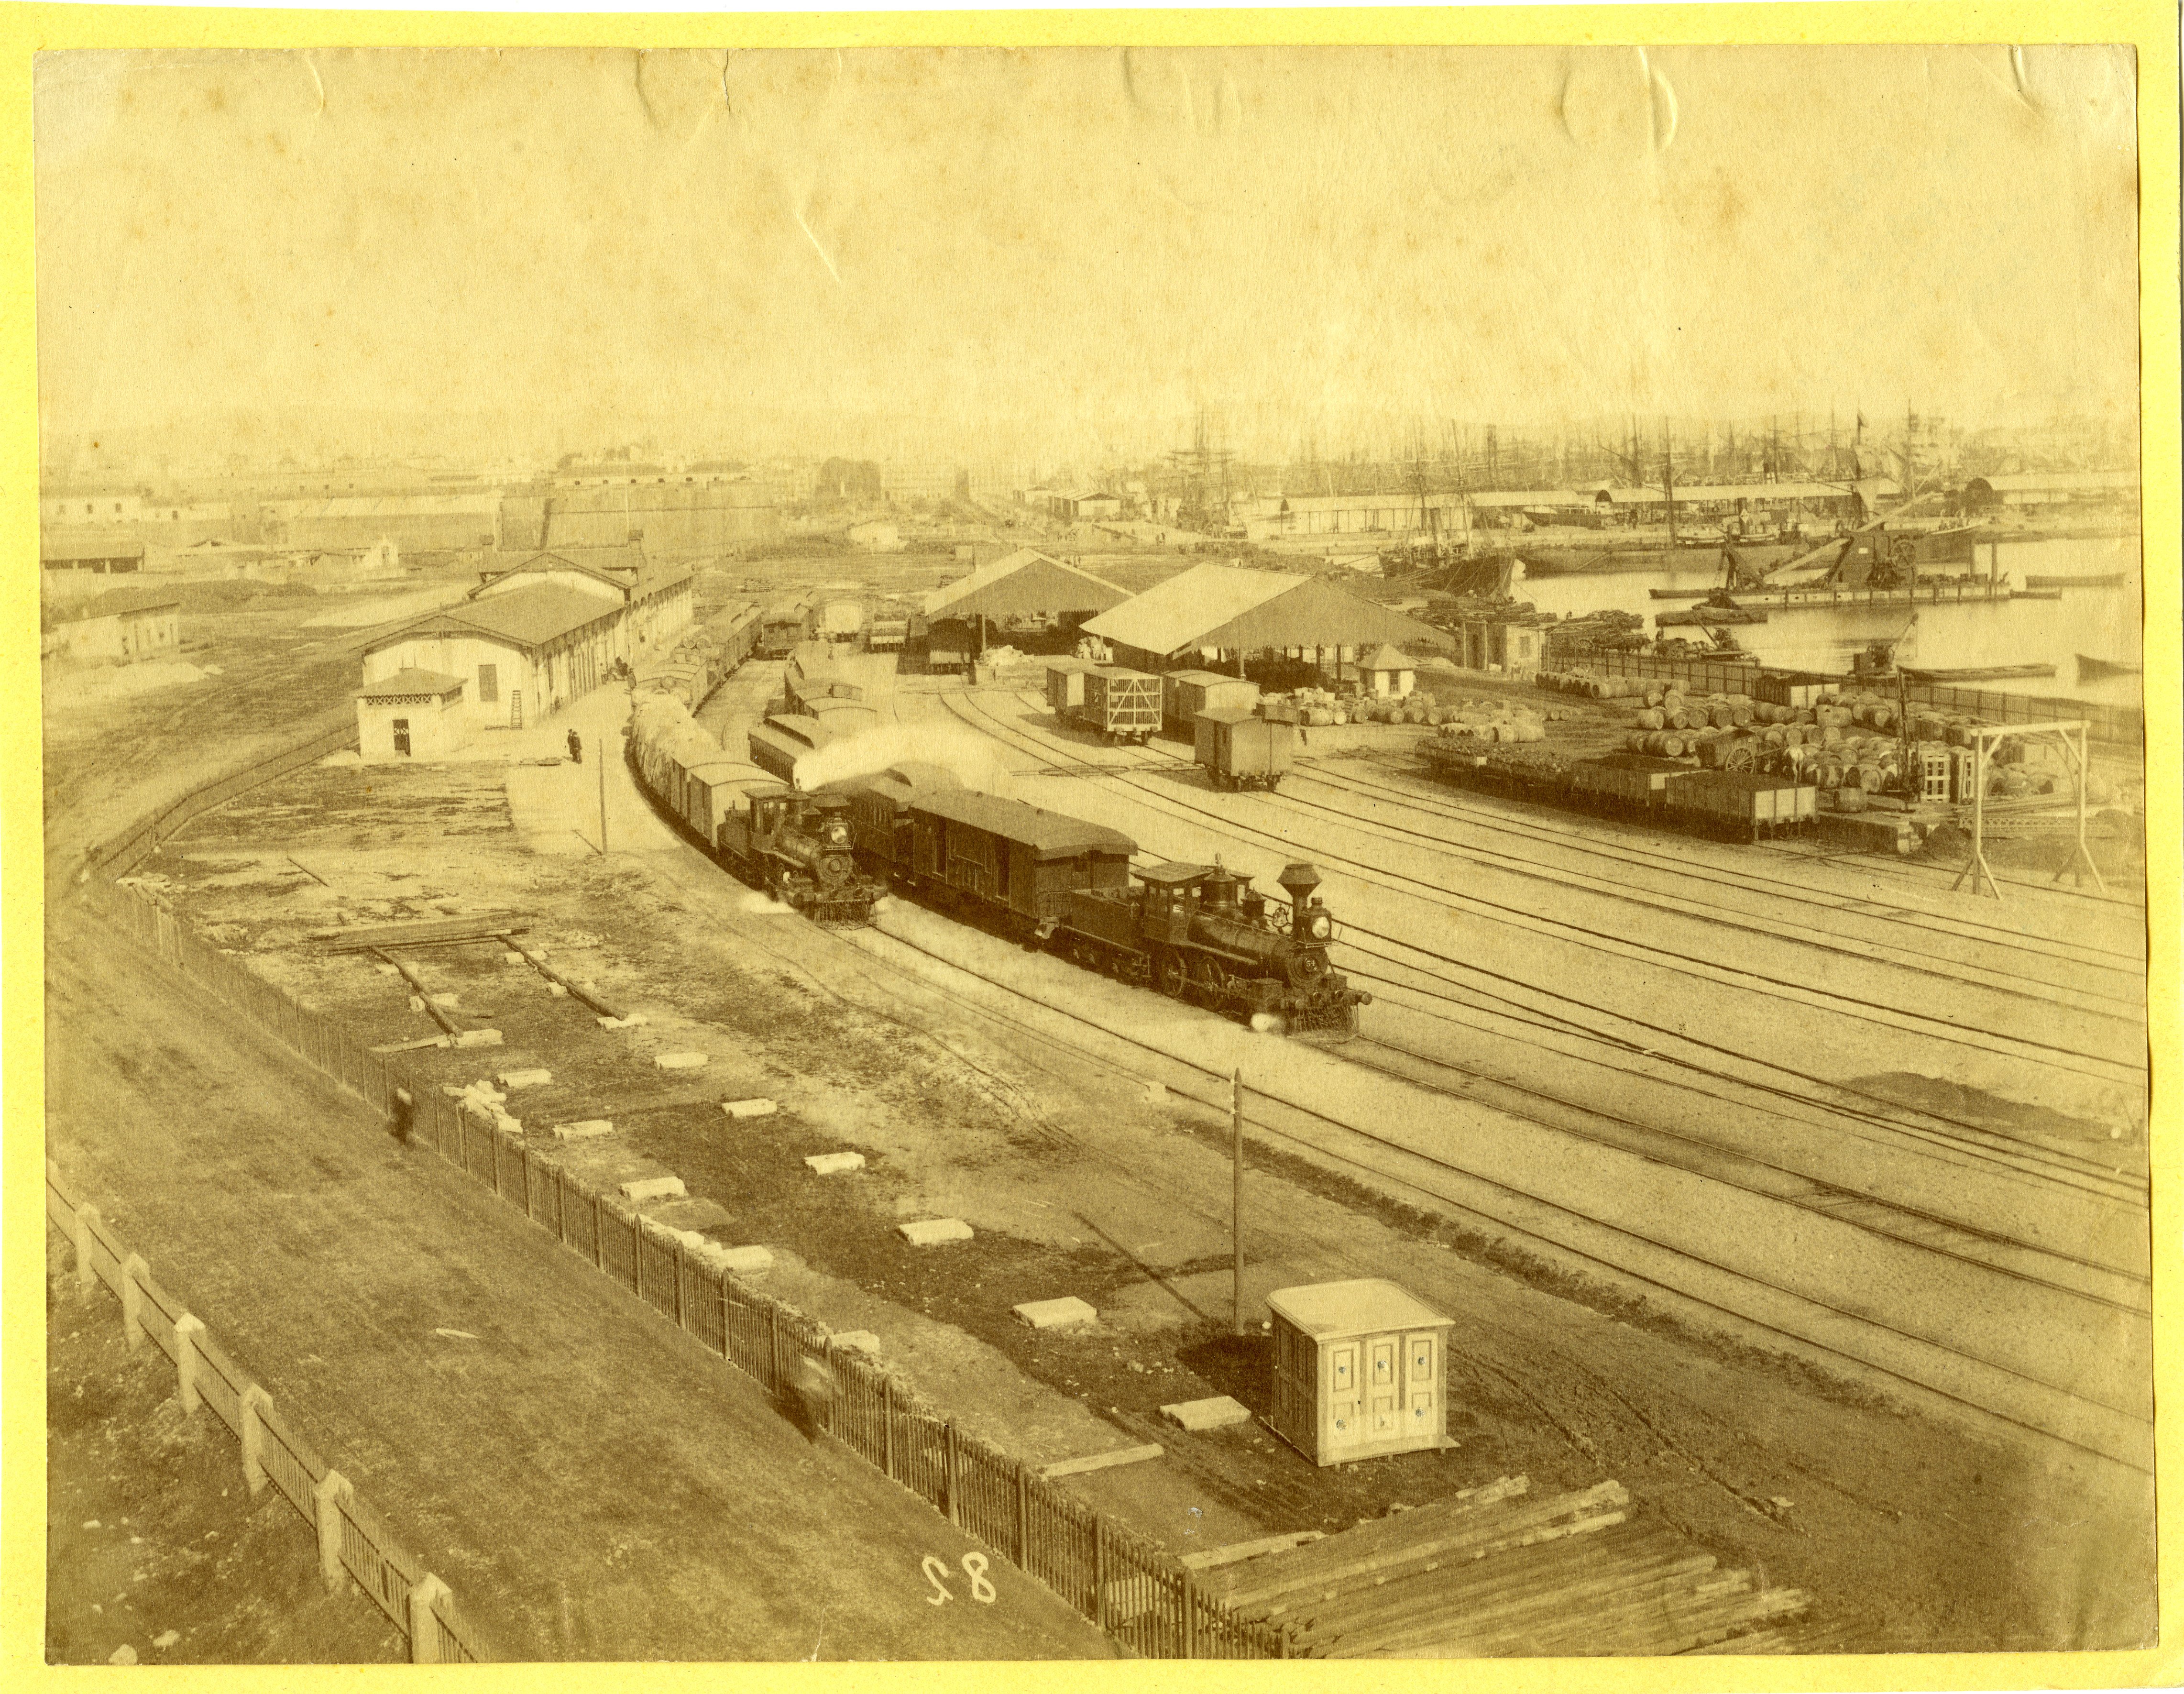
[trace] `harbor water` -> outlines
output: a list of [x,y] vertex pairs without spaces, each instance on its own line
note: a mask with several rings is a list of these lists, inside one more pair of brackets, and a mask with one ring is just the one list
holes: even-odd
[[[2125,573],[2120,583],[2062,588],[2060,599],[1868,608],[1768,606],[1768,622],[1735,628],[1737,642],[1767,664],[1831,674],[1847,673],[1853,656],[1873,641],[1897,638],[1916,611],[1917,625],[1897,649],[1898,664],[1936,669],[2044,663],[2054,666],[2053,676],[1983,680],[1966,686],[2126,705],[2141,704],[2141,677],[2132,674],[2079,683],[2077,655],[2134,665],[2141,660],[2142,549],[2139,536],[1998,543],[1997,569],[2020,589],[2027,575],[2059,578]],[[1557,616],[1613,610],[1641,614],[1651,635],[1654,614],[1681,604],[1652,600],[1646,591],[1654,587],[1698,589],[1719,585],[1718,557],[1698,553],[1690,566],[1669,571],[1572,574],[1515,582],[1515,596]],[[1975,552],[1980,575],[1989,568],[1990,547],[1983,543]],[[1663,633],[1703,639],[1701,630],[1672,628]]]

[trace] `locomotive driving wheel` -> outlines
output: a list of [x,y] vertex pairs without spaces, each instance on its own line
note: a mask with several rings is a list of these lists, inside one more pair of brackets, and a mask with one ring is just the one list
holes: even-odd
[[1161,993],[1171,998],[1183,999],[1188,983],[1187,967],[1182,956],[1173,950],[1163,948],[1156,954],[1153,964],[1155,981]]
[[1915,543],[1911,538],[1903,537],[1896,539],[1892,544],[1889,555],[1892,562],[1899,567],[1907,569],[1914,564],[1916,556]]

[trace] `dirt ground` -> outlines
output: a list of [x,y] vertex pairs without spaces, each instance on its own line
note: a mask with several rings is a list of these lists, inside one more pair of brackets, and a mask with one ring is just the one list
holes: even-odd
[[[320,958],[305,937],[334,922],[505,906],[523,911],[556,966],[650,1022],[615,1034],[488,945],[405,955],[463,1023],[501,1028],[502,1050],[404,1055],[429,1082],[460,1084],[524,1064],[549,1067],[552,1084],[510,1096],[537,1145],[551,1123],[604,1115],[617,1123],[616,1159],[675,1173],[729,1216],[716,1236],[776,1251],[771,1290],[839,1329],[869,1328],[931,1397],[1010,1450],[1044,1460],[1141,1440],[1163,1442],[1166,1459],[1080,1479],[1078,1491],[1179,1551],[1277,1530],[1330,1528],[1521,1470],[1540,1491],[1618,1477],[1654,1513],[1729,1563],[1814,1592],[1818,1621],[1852,1649],[2137,1645],[2151,1631],[2151,1557],[2142,1480],[2046,1447],[1911,1414],[1777,1357],[1703,1340],[1604,1285],[1568,1286],[1486,1239],[1294,1160],[1254,1149],[1252,1230],[1250,1293],[1339,1274],[1393,1274],[1455,1316],[1451,1452],[1321,1473],[1256,1425],[1185,1438],[1158,1418],[1161,1404],[1220,1392],[1264,1410],[1266,1340],[1228,1335],[1225,1124],[1197,1106],[1156,1100],[1098,1058],[960,1003],[935,982],[754,907],[749,895],[668,833],[613,769],[611,855],[592,852],[577,822],[595,772],[476,765],[303,772],[198,823],[144,867],[192,921],[371,1041],[432,1034],[404,986],[356,958]],[[77,808],[155,778],[186,788],[191,757],[149,707],[129,722],[49,746],[48,790]],[[298,703],[348,687],[354,657],[321,658],[270,615],[216,638],[244,680],[194,684],[204,722],[288,688]],[[1010,1307],[1066,1292],[1093,1302],[1102,1322],[1079,1335],[1034,1335]],[[934,1214],[971,1220],[973,1241],[922,1253],[901,1243],[896,1222]],[[465,1530],[475,1560],[521,1559],[493,1540],[525,1532],[482,1513]],[[600,1650],[547,1607],[530,1624],[552,1652]],[[866,1154],[854,1178],[812,1179],[802,1158],[846,1145]],[[683,1048],[712,1055],[699,1082],[660,1071],[651,1055]],[[777,1116],[727,1123],[717,1102],[756,1094],[782,1101]],[[1083,563],[1170,574],[1196,559],[1173,554]],[[1457,694],[1547,699],[1526,684],[1465,678]],[[903,584],[929,588],[950,560],[901,560]],[[815,561],[811,580],[874,575],[852,559]],[[619,1591],[611,1559],[570,1602]],[[220,1167],[259,1184],[271,1174],[230,1157]],[[288,644],[261,666],[245,657],[259,640]],[[351,1245],[353,1268],[372,1275],[378,1250]],[[629,1452],[639,1471],[684,1456]],[[733,571],[704,592],[733,595]]]
[[755,1384],[667,1329],[590,1267],[425,1151],[398,1143],[377,1115],[223,1009],[183,993],[137,949],[63,911],[49,951],[49,1151],[129,1241],[427,1569],[442,1577],[501,1657],[521,1659],[1017,1658],[1108,1656],[1107,1643],[1064,1602],[995,1561],[995,1602],[929,1608],[925,1556],[953,1568],[976,1546],[919,1500],[832,1443],[807,1440]]
[[[1081,1479],[1079,1491],[1178,1550],[1277,1530],[1332,1528],[1521,1470],[1542,1491],[1618,1478],[1655,1514],[1724,1561],[1813,1591],[1818,1619],[1854,1647],[1993,1647],[2141,1641],[2150,1614],[2142,1483],[2102,1466],[1926,1420],[1770,1357],[1696,1339],[1657,1312],[1596,1287],[1561,1287],[1485,1240],[1281,1157],[1255,1154],[1251,1292],[1339,1274],[1392,1274],[1457,1316],[1451,1452],[1319,1472],[1256,1425],[1183,1438],[1158,1417],[1161,1404],[1222,1392],[1265,1410],[1268,1342],[1228,1335],[1225,1123],[1173,1099],[1160,1102],[1084,1056],[1003,1024],[796,921],[754,913],[748,894],[643,815],[616,767],[610,855],[540,850],[486,766],[302,772],[192,827],[146,867],[190,917],[370,1040],[395,1041],[431,1032],[401,986],[354,957],[318,958],[298,944],[341,911],[366,918],[501,905],[525,910],[556,966],[650,1023],[612,1034],[488,944],[408,956],[458,1017],[503,1030],[502,1050],[406,1055],[436,1084],[536,1063],[553,1079],[510,1099],[538,1148],[554,1123],[610,1117],[626,1168],[671,1171],[728,1214],[718,1239],[768,1245],[781,1262],[768,1288],[838,1329],[870,1328],[933,1400],[1011,1450],[1042,1460],[1146,1440],[1165,1444],[1165,1460]],[[1103,1314],[1089,1333],[1035,1335],[1012,1316],[1014,1303],[1067,1293]],[[940,1251],[906,1247],[894,1224],[932,1214],[968,1218],[977,1238]],[[812,1179],[801,1160],[847,1145],[865,1152],[868,1168],[851,1178]],[[2035,1548],[2020,1526],[2050,1513],[2060,1487],[2086,1515]],[[687,1048],[714,1055],[697,1084],[659,1071],[650,1054]],[[783,1102],[777,1116],[725,1123],[718,1101],[763,1094]]]
[[404,1662],[407,1641],[370,1600],[354,1589],[330,1596],[320,1576],[315,1533],[272,1490],[254,1500],[242,1479],[237,1443],[209,1412],[186,1417],[175,1394],[173,1365],[153,1346],[131,1352],[123,1340],[119,1303],[102,1283],[87,1292],[77,1288],[65,1243],[48,1231],[47,1405],[48,1488],[47,1652],[48,1663],[103,1664],[125,1650],[142,1664]]

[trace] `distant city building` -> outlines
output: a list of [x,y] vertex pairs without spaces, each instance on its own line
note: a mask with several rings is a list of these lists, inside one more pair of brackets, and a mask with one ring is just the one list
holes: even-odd
[[179,652],[180,602],[170,591],[132,588],[112,591],[67,612],[56,615],[50,628],[42,632],[41,656],[77,663],[125,662],[170,656]]

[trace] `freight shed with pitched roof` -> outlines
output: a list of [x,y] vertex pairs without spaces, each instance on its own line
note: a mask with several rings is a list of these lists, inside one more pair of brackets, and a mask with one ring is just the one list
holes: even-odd
[[425,615],[373,635],[363,644],[363,683],[368,687],[403,671],[430,671],[466,681],[465,710],[478,727],[521,727],[589,692],[604,680],[616,660],[630,657],[626,607],[620,600],[543,581]]
[[1036,549],[1021,549],[994,560],[927,596],[923,609],[928,621],[928,660],[941,669],[977,655],[989,645],[1004,643],[1032,651],[1072,651],[1085,620],[1125,604],[1130,598],[1128,591]]
[[1323,578],[1205,563],[1168,580],[1085,624],[1084,632],[1109,644],[1119,665],[1150,672],[1217,666],[1240,673],[1243,661],[1258,655],[1279,655],[1340,671],[1383,644],[1451,646],[1451,638],[1439,630],[1354,594]]

